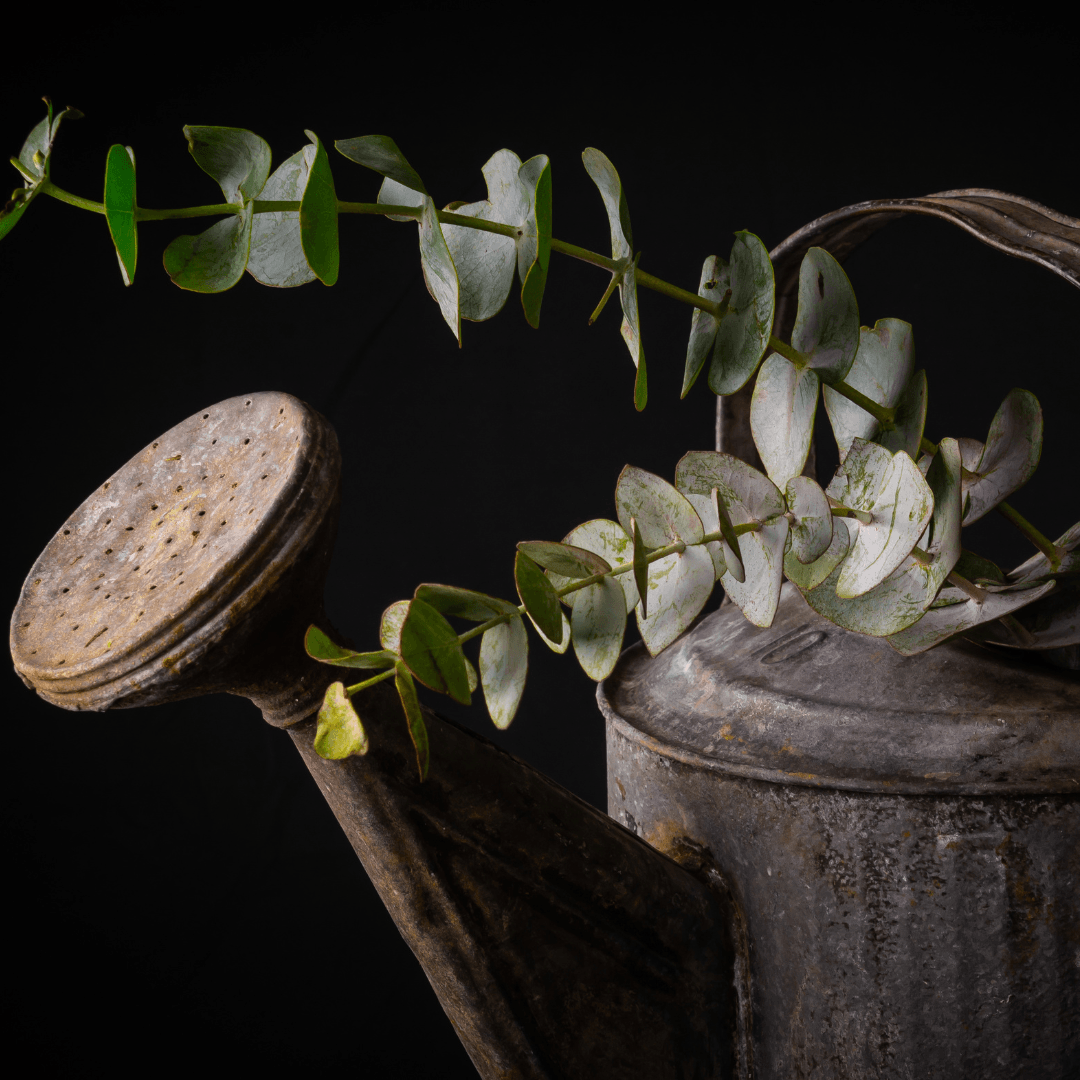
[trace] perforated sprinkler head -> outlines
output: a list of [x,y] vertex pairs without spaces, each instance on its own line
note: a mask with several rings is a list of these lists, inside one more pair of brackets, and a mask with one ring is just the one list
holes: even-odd
[[48,701],[69,710],[125,709],[219,691],[250,697],[274,726],[287,726],[316,712],[333,671],[307,658],[302,645],[305,627],[321,616],[323,588],[334,539],[339,498],[340,456],[335,431],[321,415],[293,396],[275,391],[235,397],[200,411],[156,439],[93,492],[59,529],[30,570],[11,621],[10,644],[15,667],[25,683]]

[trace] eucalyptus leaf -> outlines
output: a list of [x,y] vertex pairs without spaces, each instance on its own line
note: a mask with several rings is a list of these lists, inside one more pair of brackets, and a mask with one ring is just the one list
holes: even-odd
[[479,686],[479,677],[476,669],[466,656],[464,661],[468,682],[468,686],[470,694],[475,693]]
[[521,551],[517,551],[514,572],[518,594],[529,616],[544,636],[556,646],[563,644],[563,617],[557,596],[551,583],[538,564]]
[[799,368],[774,352],[766,359],[759,370],[751,402],[750,421],[754,441],[770,478],[778,487],[783,488],[791,478],[800,474],[804,468],[811,444],[819,384],[818,374],[810,367]]
[[381,669],[393,666],[396,659],[395,654],[386,650],[360,653],[337,645],[322,631],[313,625],[308,628],[305,637],[305,650],[308,656],[321,662],[336,666],[365,669]]
[[656,656],[687,630],[700,613],[712,592],[715,580],[715,572],[711,556],[702,546],[688,547],[684,552],[669,555],[650,564],[648,584],[648,615],[644,603],[639,603],[636,613],[638,629],[650,655]]
[[342,760],[352,756],[364,756],[368,750],[368,738],[361,721],[341,682],[334,682],[327,688],[322,705],[317,715],[317,728],[313,746],[317,753],[326,760]]
[[394,603],[386,608],[382,615],[380,625],[380,643],[383,649],[399,655],[401,651],[401,632],[404,621],[408,614],[410,601],[402,600]]
[[574,580],[609,572],[612,568],[608,562],[588,549],[562,543],[543,541],[519,542],[517,548],[528,556],[540,566],[568,579]]
[[[300,228],[300,214],[298,210],[263,212],[255,214],[252,225],[251,242],[247,271],[262,284],[282,288],[295,287],[315,281],[317,277],[304,254]],[[309,144],[286,160],[271,174],[259,197],[260,201],[300,202],[304,195],[317,147]]]
[[[719,322],[716,316],[699,308],[695,308],[692,317],[691,330],[687,350],[681,398],[685,397],[697,379],[714,345]],[[708,256],[704,262],[698,291],[698,295],[715,303],[721,303],[730,288],[730,271],[727,263],[716,256]]]
[[425,283],[431,296],[437,301],[444,319],[461,344],[461,318],[459,302],[459,285],[455,266],[445,241],[433,202],[428,198],[425,203],[419,229],[421,257]]
[[[630,536],[617,522],[606,519],[593,519],[575,528],[564,538],[563,543],[592,552],[597,555],[613,568],[633,564],[633,544]],[[632,573],[623,573],[614,578],[624,593],[627,612],[632,611],[638,601],[638,594]],[[548,577],[555,589],[561,589],[574,580],[549,570]],[[571,608],[578,593],[572,593],[561,599]]]
[[7,235],[40,192],[41,182],[49,176],[52,149],[60,123],[67,115],[74,119],[83,115],[79,110],[67,107],[54,117],[52,105],[46,98],[48,109],[47,116],[34,127],[24,142],[17,160],[19,171],[24,180],[24,188],[16,190],[0,210],[0,239]]
[[785,490],[785,498],[789,511],[794,519],[791,524],[791,553],[801,564],[808,565],[822,557],[829,548],[833,538],[833,519],[827,497],[818,484],[809,477],[798,475],[788,481]]
[[523,164],[519,176],[529,195],[529,211],[523,226],[523,234],[518,243],[518,268],[522,281],[521,300],[526,319],[532,327],[538,328],[540,312],[549,267],[552,235],[552,185],[550,164],[546,155],[538,155]]
[[400,185],[424,195],[428,194],[419,176],[407,160],[393,139],[387,136],[372,135],[335,141],[335,147],[343,156],[376,172]]
[[635,406],[638,411],[644,409],[647,399],[647,387],[645,363],[642,349],[636,285],[636,261],[633,257],[633,246],[628,207],[620,179],[612,163],[601,151],[590,147],[583,152],[582,158],[587,172],[598,188],[608,216],[613,260],[625,266],[618,283],[623,316],[620,332],[629,350],[637,372],[634,395]]
[[218,293],[233,287],[243,275],[249,257],[253,212],[250,202],[237,214],[229,216],[197,236],[183,235],[176,237],[166,248],[163,258],[164,268],[175,285],[183,289],[201,293]]
[[775,307],[775,284],[773,268],[764,244],[756,235],[746,231],[736,232],[736,239],[731,251],[729,265],[731,296],[728,308],[717,330],[708,379],[709,386],[717,395],[729,395],[740,389],[753,375],[766,351],[773,326]]
[[548,636],[531,615],[528,616],[538,634],[550,650],[559,655],[565,654],[571,643],[571,625],[565,613],[560,608],[561,628],[561,638],[558,642]]
[[843,558],[847,555],[850,545],[849,533],[842,518],[832,522],[832,536],[827,550],[813,562],[805,565],[796,558],[794,542],[784,557],[784,574],[805,594],[810,590],[815,589],[830,577]]
[[792,347],[803,355],[810,366],[818,370],[823,380],[831,382],[843,380],[852,366],[860,344],[860,331],[858,307],[849,279],[838,262],[822,248],[812,246],[804,256],[800,269],[797,313],[791,339]]
[[135,275],[137,256],[137,228],[135,216],[136,200],[136,184],[134,151],[129,147],[115,145],[110,148],[107,156],[103,203],[108,227],[114,245],[125,285],[131,285]]
[[[875,402],[890,409],[894,408],[914,371],[913,335],[911,325],[899,319],[879,319],[872,330],[861,326],[857,354],[844,380],[850,386]],[[863,409],[826,385],[823,391],[824,403],[842,460],[854,438],[873,440],[879,431],[879,422]]]
[[399,662],[396,667],[395,684],[404,712],[417,759],[419,775],[421,782],[427,778],[430,761],[430,747],[428,735],[413,679],[404,663]]
[[325,149],[313,131],[305,130],[315,149],[314,155],[310,161],[308,175],[299,210],[300,237],[303,253],[311,270],[327,287],[335,284],[339,275],[340,257],[339,253],[337,200],[328,158]]
[[744,581],[737,579],[730,564],[721,581],[727,595],[753,624],[765,627],[771,625],[779,599],[789,527],[784,496],[767,477],[732,455],[708,451],[692,451],[683,456],[676,469],[676,487],[684,493],[709,494],[716,488],[732,525],[756,525],[758,530],[743,533],[739,538]]
[[1005,575],[994,562],[963,548],[954,569],[956,573],[975,584],[996,583],[1005,583]]
[[572,611],[571,627],[574,650],[582,669],[595,682],[607,677],[614,668],[620,653],[626,626],[627,614],[623,592],[614,579],[607,577],[580,590]]
[[250,130],[228,127],[186,125],[183,130],[190,152],[199,166],[218,183],[228,203],[241,205],[260,196],[270,171],[271,151],[267,143]]
[[517,606],[507,601],[478,592],[457,587],[438,584],[421,584],[416,588],[414,596],[428,604],[444,616],[461,618],[475,622],[483,622],[493,617],[505,614],[518,614]]
[[870,513],[870,523],[849,518],[853,541],[844,563],[838,569],[836,592],[841,599],[852,599],[871,590],[891,575],[906,558],[930,522],[934,503],[932,491],[913,460],[902,450],[892,454],[881,446],[857,438],[826,491],[841,506]]
[[645,617],[648,613],[648,578],[649,574],[648,547],[642,539],[641,531],[636,518],[631,518],[630,525],[630,535],[632,539],[633,547],[632,571],[637,592],[639,597],[637,610]]
[[[689,492],[686,497],[697,513],[706,534],[720,532],[721,527],[716,500],[710,497]],[[728,570],[729,561],[733,561],[733,553],[725,540],[713,540],[704,545],[713,562],[715,580],[719,580]]]
[[1012,592],[987,593],[984,601],[980,604],[969,598],[958,589],[943,589],[943,598],[956,601],[945,606],[930,609],[913,625],[887,638],[888,644],[903,655],[913,655],[927,650],[951,638],[1014,612],[1041,598],[1054,588],[1056,582],[1048,581],[1040,585],[1020,588]]
[[1035,396],[1025,390],[1014,388],[1009,393],[995,415],[984,447],[974,471],[977,477],[966,484],[964,526],[972,524],[1025,484],[1034,472],[1041,456],[1043,425],[1041,406]]
[[[496,315],[504,306],[513,282],[515,264],[519,262],[519,243],[511,237],[445,223],[442,227],[446,243],[459,277],[462,317],[472,321],[483,321]],[[483,201],[460,205],[453,210],[455,214],[519,227],[529,214],[529,195],[519,176],[522,164],[518,156],[504,148],[495,154],[481,167],[489,197]]]
[[892,452],[902,451],[914,460],[918,459],[926,421],[928,389],[925,370],[918,370],[909,380],[902,392],[895,407],[894,426],[891,430],[881,432],[875,441]]
[[[1010,648],[1039,651],[1065,649],[1080,644],[1080,576],[1072,574],[1058,579],[1051,593],[1023,607],[1009,620],[982,624],[975,633],[967,635],[982,643],[989,642]],[[1074,662],[1064,666],[1077,670]]]
[[506,729],[514,718],[523,693],[527,674],[528,648],[527,634],[521,617],[516,615],[508,621],[490,628],[483,634],[479,658],[480,676],[486,707],[495,726],[500,729]]
[[616,485],[615,500],[619,522],[628,533],[632,533],[631,519],[636,519],[645,546],[651,550],[681,541],[690,544],[700,543],[704,534],[701,521],[693,507],[675,487],[658,476],[636,467],[628,465],[623,468]]
[[413,676],[431,689],[448,695],[462,704],[470,704],[468,680],[463,654],[455,631],[439,612],[424,601],[414,598],[409,604],[400,635],[400,656]]
[[[1076,522],[1054,542],[1054,546],[1063,554],[1058,572],[1063,574],[1080,571],[1080,522]],[[1045,554],[1039,552],[1008,573],[1008,578],[1013,581],[1029,581],[1041,578],[1051,573],[1050,561]]]

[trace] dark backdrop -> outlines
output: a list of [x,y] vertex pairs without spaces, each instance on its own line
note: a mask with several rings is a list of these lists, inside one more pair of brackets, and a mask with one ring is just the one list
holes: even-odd
[[[775,25],[777,14],[733,23],[702,9],[681,26],[613,20],[614,37],[582,19],[502,8],[492,15],[413,10],[396,30],[387,19],[341,17],[319,29],[312,11],[286,27],[220,8],[212,30],[94,35],[59,28],[31,39],[3,72],[3,145],[13,155],[42,113],[39,94],[82,107],[87,118],[64,124],[52,176],[63,187],[99,199],[107,146],[118,141],[136,148],[141,204],[159,207],[218,201],[216,185],[189,158],[180,129],[186,123],[247,126],[269,140],[276,163],[302,146],[309,126],[325,141],[375,132],[394,136],[439,203],[484,197],[480,166],[499,147],[552,157],[555,235],[604,252],[609,236],[599,197],[579,162],[585,145],[604,150],[622,174],[644,269],[693,290],[706,255],[727,254],[734,229],[750,228],[770,247],[813,217],[855,201],[974,185],[1006,189],[1080,215],[1075,169],[1066,160],[1075,87],[1065,87],[1066,45],[1060,35],[1000,28],[959,7],[923,27]],[[5,598],[13,607],[24,575],[55,529],[93,487],[158,434],[207,404],[251,390],[284,389],[313,404],[336,424],[344,457],[345,508],[326,601],[335,624],[373,648],[380,611],[427,579],[513,596],[512,549],[517,539],[558,538],[584,519],[613,515],[613,482],[626,461],[670,477],[683,451],[712,445],[714,400],[702,384],[678,402],[690,310],[651,293],[640,294],[652,400],[642,416],[632,410],[633,375],[614,302],[592,329],[585,322],[606,284],[600,270],[554,255],[539,332],[525,325],[515,297],[492,323],[465,324],[460,352],[422,284],[414,227],[371,218],[343,218],[340,284],[274,292],[247,278],[226,295],[204,297],[176,290],[159,266],[162,250],[183,224],[142,225],[137,283],[124,289],[103,219],[41,198],[0,247],[9,498]],[[8,854],[7,980],[14,989],[13,1039],[32,1041],[43,1069],[103,1064],[356,1065],[377,1076],[472,1075],[452,1029],[285,735],[266,726],[250,703],[230,697],[90,717],[63,713],[40,702],[10,673],[4,682],[8,745],[3,796]],[[865,324],[889,315],[911,320],[930,381],[929,435],[982,436],[1008,388],[1021,384],[1041,397],[1047,426],[1043,469],[1015,503],[1054,537],[1075,518],[1076,290],[1044,270],[997,254],[950,226],[923,219],[892,224],[847,264]],[[590,684],[570,657],[554,657],[534,641],[527,696],[510,732],[430,698],[599,806],[604,805],[603,731]],[[1011,566],[1030,551],[993,520],[965,542]],[[373,201],[379,179],[331,152],[339,198]],[[354,929],[334,953],[312,945],[311,926],[330,910]]]

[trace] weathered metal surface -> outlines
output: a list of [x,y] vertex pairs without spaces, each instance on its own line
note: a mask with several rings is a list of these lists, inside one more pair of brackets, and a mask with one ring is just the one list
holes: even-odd
[[629,1076],[689,1079],[732,1076],[735,1038],[731,944],[726,935],[731,920],[721,895],[552,781],[483,739],[427,712],[433,766],[425,783],[416,778],[415,755],[394,693],[381,684],[353,699],[372,737],[368,756],[332,763],[313,751],[314,719],[287,729],[407,942],[417,956],[480,1074],[486,1078],[621,1080]]
[[789,585],[772,628],[753,628],[728,604],[654,660],[636,645],[597,693],[608,722],[609,811],[661,851],[692,851],[731,891],[735,918],[744,1041],[753,1077],[1066,1077],[1080,1059],[1080,686],[1075,677],[955,642],[912,658],[899,657],[884,643],[848,633],[815,615]]
[[322,587],[336,528],[340,464],[336,433],[319,414],[289,394],[267,392],[233,398],[198,413],[163,434],[100,486],[63,524],[30,571],[11,621],[10,647],[17,672],[43,698],[66,709],[102,711],[224,691],[254,696],[269,721],[280,726],[310,714],[321,698],[330,669],[307,660],[296,644],[321,608]]

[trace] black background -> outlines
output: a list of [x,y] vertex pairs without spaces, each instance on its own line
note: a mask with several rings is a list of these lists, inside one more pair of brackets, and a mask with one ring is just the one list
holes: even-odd
[[[631,21],[613,7],[609,27],[542,9],[413,9],[399,16],[321,17],[314,7],[288,20],[220,8],[181,16],[158,31],[57,29],[8,44],[0,132],[11,155],[43,113],[42,92],[87,114],[62,126],[52,179],[65,188],[100,200],[105,154],[113,142],[135,147],[141,205],[162,207],[219,201],[217,188],[186,153],[184,123],[246,126],[268,139],[276,164],[302,146],[309,126],[325,141],[371,133],[392,134],[439,203],[485,197],[480,166],[499,147],[552,158],[555,235],[606,252],[607,218],[579,157],[588,144],[604,150],[623,176],[642,268],[692,290],[707,254],[727,255],[734,229],[754,230],[770,248],[813,217],[856,201],[978,185],[1007,190],[1080,215],[1075,163],[1075,85],[1066,85],[1066,36],[999,26],[962,7],[854,29],[767,14],[735,20],[689,7],[683,22]],[[633,370],[619,334],[617,302],[589,329],[585,321],[607,283],[600,270],[554,255],[539,332],[525,325],[515,293],[493,322],[464,325],[461,352],[422,285],[414,227],[373,218],[342,218],[342,278],[334,289],[268,290],[246,277],[226,295],[200,296],[175,289],[159,265],[169,239],[210,224],[144,223],[135,286],[124,289],[103,219],[42,197],[0,247],[7,430],[6,604],[13,608],[25,573],[57,527],[99,482],[160,433],[206,405],[250,390],[283,389],[313,404],[337,426],[345,464],[345,509],[326,598],[331,619],[366,648],[375,646],[380,611],[426,579],[512,596],[513,543],[560,536],[588,517],[613,516],[612,487],[626,461],[670,477],[682,452],[712,446],[714,400],[702,384],[678,401],[690,310],[654,294],[640,293],[651,397],[644,415],[632,409]],[[41,703],[10,673],[5,679],[4,819],[8,850],[6,965],[13,1041],[31,1046],[42,1068],[181,1066],[359,1066],[375,1076],[474,1075],[450,1025],[289,742],[242,699],[224,698],[94,716],[67,714]],[[910,320],[930,384],[929,434],[983,437],[996,407],[1013,384],[1038,394],[1047,420],[1042,470],[1014,503],[1054,537],[1075,518],[1076,290],[1041,268],[1002,256],[941,222],[919,219],[892,224],[847,263],[865,324],[889,315]],[[527,696],[509,733],[431,696],[430,704],[480,729],[593,803],[604,806],[603,730],[588,678],[533,639]],[[1031,551],[995,519],[965,534],[965,544],[1010,566]],[[375,200],[379,178],[331,152],[339,199]],[[334,949],[314,945],[315,926],[340,925]]]

